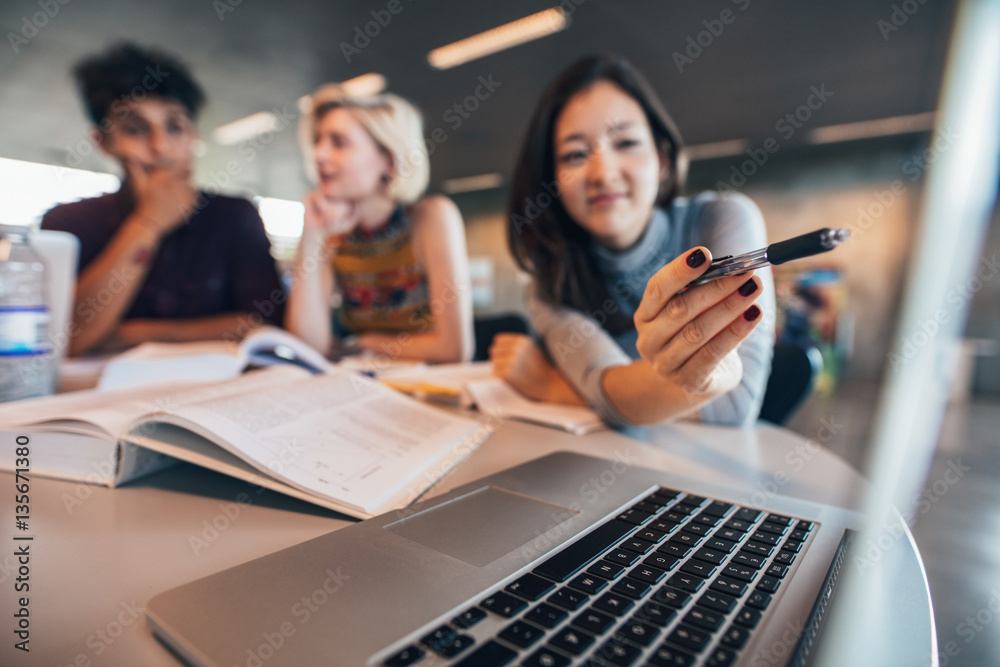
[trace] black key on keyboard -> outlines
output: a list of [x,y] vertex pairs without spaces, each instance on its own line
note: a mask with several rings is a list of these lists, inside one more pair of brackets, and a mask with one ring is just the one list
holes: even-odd
[[571,660],[559,653],[547,647],[543,647],[531,655],[524,663],[525,667],[566,667],[570,664]]
[[695,656],[667,644],[665,644],[656,650],[650,657],[650,663],[659,667],[688,667],[694,664]]
[[594,637],[588,633],[571,627],[567,627],[562,630],[553,637],[550,643],[557,648],[573,655],[579,655],[594,642]]
[[702,542],[703,538],[689,532],[681,532],[671,537],[668,544],[676,544],[689,547],[694,547]]
[[781,536],[773,533],[763,531],[763,529],[759,529],[751,534],[749,540],[772,546],[776,545],[781,540]]
[[683,622],[691,626],[708,630],[713,632],[721,626],[724,620],[723,615],[701,607],[696,606],[684,617]]
[[694,534],[700,536],[704,536],[712,531],[712,527],[695,521],[693,521],[683,526],[682,531]]
[[758,542],[751,542],[753,541],[745,543],[742,547],[743,550],[752,553],[764,556],[770,556],[774,549],[774,548]]
[[777,555],[774,560],[775,563],[783,565],[789,565],[793,563],[795,558],[795,554],[790,551],[781,550]]
[[677,527],[679,522],[676,522],[661,518],[657,518],[646,526],[646,528],[666,533],[668,534],[674,531]]
[[737,542],[741,540],[745,532],[735,530],[731,528],[724,527],[714,532],[714,537],[723,539],[728,541]]
[[758,554],[751,553],[744,551],[739,551],[734,556],[731,562],[737,564],[746,565],[754,568],[759,569],[765,565],[767,560],[766,556]]
[[716,567],[708,563],[697,560],[689,560],[680,567],[680,572],[694,575],[703,578],[709,578],[714,574]]
[[783,535],[789,529],[785,525],[773,523],[766,521],[759,526],[759,530],[779,535]]
[[460,634],[456,634],[450,642],[446,644],[442,644],[435,647],[429,647],[437,653],[444,657],[449,658],[456,656],[470,647],[475,642],[474,638],[469,635]]
[[672,570],[678,561],[678,557],[655,552],[642,561],[643,565],[652,567],[667,571]]
[[728,595],[711,590],[705,592],[697,602],[698,605],[717,611],[724,613],[729,613],[736,605],[736,599]]
[[645,500],[638,503],[631,508],[633,509],[651,514],[656,514],[664,505],[653,502],[645,501]]
[[744,533],[748,531],[752,526],[753,522],[735,518],[729,520],[724,526],[727,528]]
[[730,648],[738,650],[744,646],[749,636],[749,631],[745,628],[738,625],[731,625],[721,637],[721,642]]
[[634,602],[630,599],[611,592],[605,594],[593,604],[594,608],[617,616],[621,616],[634,606]]
[[765,575],[757,585],[757,589],[768,593],[772,593],[776,592],[781,580],[773,576]]
[[766,609],[770,604],[772,597],[771,595],[762,591],[754,590],[747,599],[746,604],[751,607],[762,610]]
[[497,636],[502,639],[521,648],[528,648],[540,639],[544,635],[544,630],[522,620],[518,620],[504,628]]
[[761,612],[755,609],[747,607],[745,607],[734,617],[734,622],[747,628],[753,629],[758,623],[761,617]]
[[766,574],[780,579],[783,579],[786,574],[788,570],[788,566],[778,563],[772,563],[766,571]]
[[638,509],[630,509],[617,516],[618,520],[637,526],[645,524],[653,517],[652,513],[643,511]]
[[559,582],[565,581],[610,546],[614,544],[633,529],[633,525],[616,519],[604,524],[552,557],[535,569],[534,573]]
[[651,542],[651,543],[656,544],[662,541],[666,537],[667,533],[663,531],[647,527],[638,530],[634,535],[634,537]]
[[720,565],[726,558],[728,554],[725,552],[712,549],[706,546],[701,548],[692,555],[692,558],[714,565]]
[[635,599],[639,599],[647,594],[651,588],[649,584],[629,576],[627,576],[615,584],[612,588],[614,592],[629,598]]
[[546,602],[570,611],[575,611],[585,604],[589,601],[589,596],[581,592],[568,588],[563,588],[558,590],[547,598]]
[[634,552],[619,548],[607,553],[604,557],[604,559],[610,562],[616,563],[627,567],[632,565],[639,560],[640,556]]
[[723,539],[718,535],[714,535],[707,540],[704,546],[713,549],[724,552],[727,554],[731,553],[737,543],[729,540]]
[[652,495],[660,498],[667,502],[671,501],[680,495],[680,491],[679,491],[665,487],[661,487],[656,491]]
[[486,613],[481,609],[477,607],[474,607],[469,609],[452,619],[452,623],[457,626],[464,629],[472,627],[486,617]]
[[626,667],[634,663],[641,653],[640,649],[624,641],[613,638],[603,645],[596,654],[606,662],[617,667]]
[[727,577],[750,583],[757,577],[757,570],[751,567],[733,563],[731,563],[725,567],[721,573]]
[[506,591],[514,594],[533,602],[538,600],[547,593],[554,588],[554,584],[548,580],[533,574],[528,573],[518,579],[505,587]]
[[790,517],[786,516],[772,513],[766,517],[766,521],[779,524],[786,526],[790,525],[794,520]]
[[711,634],[702,630],[681,624],[672,632],[668,638],[669,641],[681,647],[698,652],[705,648],[709,640]]
[[707,499],[704,497],[689,494],[680,500],[681,503],[693,505],[697,507],[702,505]]
[[659,628],[635,619],[631,619],[619,629],[615,635],[616,638],[629,641],[644,647],[649,646],[660,632]]
[[665,627],[676,616],[677,612],[675,609],[651,601],[648,602],[634,614],[632,618],[662,627]]
[[674,608],[682,608],[691,598],[691,594],[685,591],[669,587],[670,586],[664,586],[655,591],[651,599],[656,602],[664,604]]
[[757,520],[761,514],[760,511],[748,508],[739,509],[734,516],[735,519],[745,521],[751,524]]
[[591,595],[598,593],[608,585],[608,581],[606,579],[585,573],[577,576],[567,584],[569,586],[586,594]]
[[450,644],[458,634],[454,629],[447,625],[442,625],[420,639],[420,643],[432,650],[437,652],[440,647]]
[[716,647],[706,658],[705,667],[729,667],[735,662],[736,654],[730,649],[722,647]]
[[671,577],[669,584],[674,587],[682,589],[691,592],[696,592],[701,588],[704,583],[703,579],[694,575],[679,572]]
[[518,654],[513,650],[502,645],[495,641],[491,640],[481,646],[458,663],[455,667],[502,667],[508,664],[516,658]]
[[692,514],[697,511],[699,505],[689,504],[683,501],[682,502],[672,507],[671,510],[675,512],[688,515]]
[[687,555],[692,549],[690,546],[680,543],[669,541],[657,549],[656,553],[674,557],[679,559]]
[[695,523],[702,524],[711,527],[718,525],[721,521],[720,517],[705,513],[707,511],[703,511],[693,519]]
[[799,520],[795,527],[798,529],[807,532],[811,531],[813,527],[813,522],[803,520]]
[[384,663],[386,667],[407,667],[424,657],[425,652],[417,646],[408,646],[387,659]]
[[591,565],[585,572],[610,580],[619,576],[626,568],[619,564],[601,560]]
[[711,590],[736,597],[742,596],[746,591],[748,587],[746,583],[723,576],[717,576],[710,585]]
[[553,628],[557,625],[568,615],[566,611],[545,603],[541,603],[530,611],[525,614],[524,618],[537,624],[549,629]]
[[704,509],[702,513],[712,515],[720,518],[724,517],[732,510],[733,506],[731,503],[727,503],[720,501],[714,501]]
[[798,553],[801,549],[802,542],[794,541],[790,539],[781,545],[781,551],[789,551],[793,553]]
[[650,541],[633,537],[623,542],[619,545],[619,548],[637,553],[643,555],[647,554],[654,547],[654,543]]
[[521,599],[504,592],[497,592],[480,602],[480,606],[486,609],[506,618],[512,617],[526,607],[528,604]]
[[591,608],[575,617],[571,622],[574,625],[595,635],[599,635],[604,633],[614,625],[616,621],[614,617]]
[[793,530],[789,536],[789,539],[801,542],[804,541],[807,535],[807,531],[800,528],[796,528],[798,529]]
[[655,585],[666,576],[666,572],[656,567],[650,567],[643,564],[636,567],[630,572],[630,576],[651,585]]

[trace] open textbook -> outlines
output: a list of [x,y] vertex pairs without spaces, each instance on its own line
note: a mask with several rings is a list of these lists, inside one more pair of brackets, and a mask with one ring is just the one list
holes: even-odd
[[321,354],[299,338],[281,329],[263,325],[241,341],[218,340],[175,343],[146,342],[117,356],[105,365],[98,385],[99,389],[113,389],[180,380],[220,381],[236,377],[249,366],[269,366],[279,364],[297,365],[315,373],[328,371],[333,367]]
[[[115,486],[155,471],[180,459],[363,519],[411,503],[492,433],[489,425],[418,402],[354,372],[336,371],[314,376],[302,368],[284,365],[255,371],[220,383],[179,383],[105,391],[86,391],[14,402],[0,406],[0,433],[29,435],[32,443],[32,470],[37,474]],[[13,469],[13,454],[7,451],[0,459],[0,468]]]

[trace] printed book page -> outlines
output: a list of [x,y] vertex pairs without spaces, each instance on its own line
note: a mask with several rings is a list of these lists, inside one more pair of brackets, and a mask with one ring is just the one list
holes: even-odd
[[152,417],[146,421],[174,424],[193,431],[243,459],[271,477],[308,492],[369,513],[410,485],[429,487],[440,474],[439,465],[480,426],[480,422],[422,404],[360,375],[338,373],[315,376],[281,387],[186,405],[169,414]]
[[564,405],[534,401],[525,397],[498,377],[489,380],[469,382],[468,388],[479,409],[485,413],[498,418],[513,418],[538,424],[562,429],[577,435],[583,435],[606,427],[600,418],[592,409],[580,406]]

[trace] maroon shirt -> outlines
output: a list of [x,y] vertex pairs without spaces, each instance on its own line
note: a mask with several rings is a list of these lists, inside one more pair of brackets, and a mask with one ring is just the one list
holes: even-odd
[[[261,219],[256,209],[246,200],[201,192],[197,209],[188,220],[162,239],[143,283],[124,319],[188,319],[238,312],[257,313],[267,322],[281,326],[284,312],[285,297]],[[130,195],[120,190],[114,193],[57,206],[47,212],[41,222],[42,229],[69,231],[80,239],[79,274],[99,256],[133,209]]]

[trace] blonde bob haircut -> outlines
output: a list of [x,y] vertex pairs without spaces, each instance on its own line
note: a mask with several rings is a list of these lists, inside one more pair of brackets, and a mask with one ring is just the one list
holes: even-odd
[[314,146],[318,124],[324,115],[337,108],[347,108],[366,129],[380,147],[391,156],[393,172],[387,186],[388,195],[393,201],[403,204],[413,204],[425,191],[429,181],[429,158],[423,136],[423,123],[421,114],[412,104],[397,95],[386,93],[363,97],[349,97],[338,84],[327,84],[316,90],[311,97],[310,110],[302,115],[299,128],[299,139],[304,153],[306,173],[314,183],[318,181],[314,157]]

